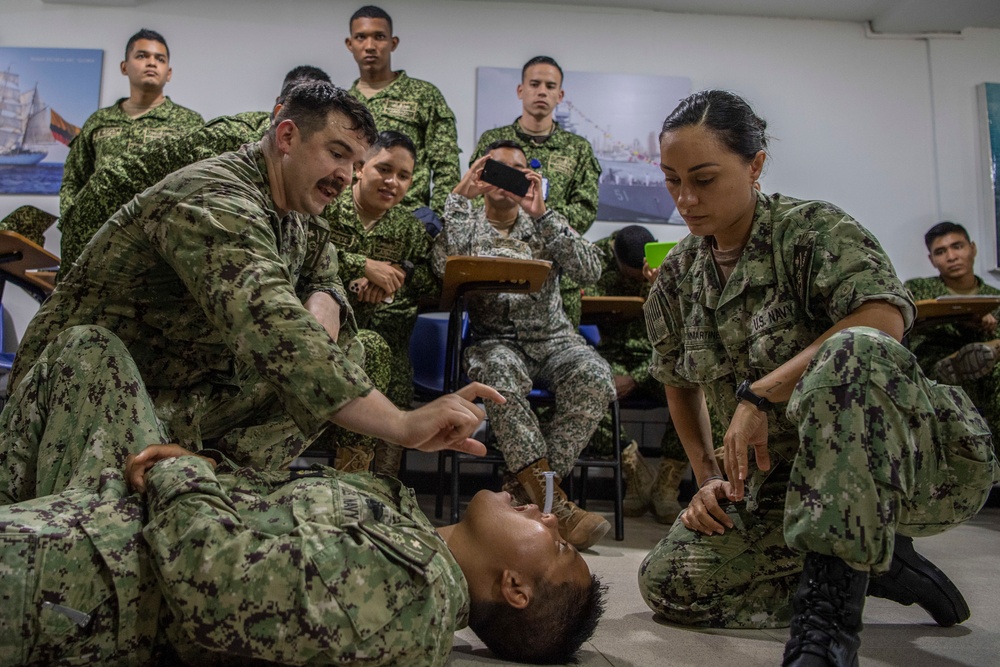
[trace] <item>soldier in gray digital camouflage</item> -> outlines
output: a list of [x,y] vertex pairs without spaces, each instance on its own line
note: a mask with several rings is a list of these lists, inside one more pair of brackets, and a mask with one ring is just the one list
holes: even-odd
[[[169,440],[193,450],[217,448],[238,463],[264,470],[282,469],[331,423],[403,446],[435,449],[466,446],[464,437],[431,434],[429,423],[445,429],[450,418],[461,419],[449,402],[428,405],[409,413],[397,410],[362,371],[363,355],[354,318],[338,277],[336,251],[328,242],[329,226],[318,215],[350,182],[353,170],[376,136],[370,113],[351,96],[328,83],[314,82],[294,87],[262,141],[181,169],[132,200],[105,224],[26,329],[9,384],[12,392],[51,340],[75,325],[96,325],[112,331],[128,348],[156,405]],[[32,497],[24,453],[11,453],[0,468],[0,484],[16,500]]]
[[162,91],[172,75],[169,49],[163,36],[152,30],[144,29],[131,36],[125,49],[125,59],[120,63],[121,74],[129,79],[130,97],[120,99],[112,106],[100,109],[87,119],[80,132],[70,144],[70,150],[66,159],[60,192],[60,218],[73,203],[78,192],[96,170],[115,157],[137,149],[147,142],[163,137],[183,134],[202,125],[204,120],[198,113],[174,103]]
[[[325,665],[440,666],[448,660],[455,630],[470,625],[499,658],[540,663],[569,661],[593,631],[603,608],[603,589],[579,553],[559,536],[555,516],[541,514],[537,507],[511,508],[508,495],[480,492],[470,503],[461,523],[435,530],[417,506],[413,492],[392,479],[345,473],[321,466],[299,471],[242,468],[219,450],[204,449],[197,455],[170,443],[156,404],[126,346],[105,328],[79,325],[60,333],[25,374],[0,417],[0,457],[32,451],[32,499],[16,502],[0,487],[0,667],[90,664],[104,667],[170,665]],[[468,402],[478,394],[503,400],[470,385],[452,407],[466,406],[467,418],[442,425],[442,430],[467,438],[484,413]]]
[[[1000,307],[975,321],[953,322],[924,327],[910,333],[908,345],[929,377],[944,383],[959,385],[966,391],[989,425],[996,445],[1000,427],[1000,341],[998,334]],[[962,225],[946,221],[933,226],[924,236],[930,262],[939,272],[939,276],[906,280],[904,284],[915,300],[935,299],[946,295],[965,296],[999,296],[1000,290],[988,284],[973,272],[978,249]]]
[[[240,113],[213,119],[202,127],[163,137],[118,155],[110,156],[100,164],[71,199],[62,203],[58,225],[61,231],[61,266],[60,275],[64,275],[78,258],[89,241],[111,216],[134,196],[155,184],[176,170],[202,160],[237,150],[244,144],[260,141],[270,125],[273,110]],[[312,81],[330,82],[330,77],[319,68],[303,65],[292,69],[285,76],[274,107],[279,106],[292,88],[301,83]]]
[[[348,288],[348,298],[359,327],[374,330],[386,341],[391,352],[389,359],[390,379],[387,395],[399,408],[409,408],[413,399],[413,373],[409,358],[410,339],[416,320],[420,300],[435,297],[440,290],[439,281],[430,266],[431,237],[423,225],[406,206],[401,205],[413,179],[417,150],[410,139],[397,131],[381,132],[369,152],[353,186],[343,192],[326,213],[331,225],[331,242],[337,247],[340,279]],[[379,442],[374,451],[374,471],[396,477],[400,466],[401,448]],[[341,442],[339,448],[346,448],[346,443]]]
[[[988,428],[961,389],[930,382],[900,340],[914,318],[914,307],[876,238],[841,210],[827,203],[760,193],[754,188],[766,160],[766,125],[738,95],[710,90],[687,97],[664,121],[660,154],[668,188],[691,233],[668,256],[645,304],[646,323],[655,354],[649,371],[666,386],[670,413],[701,488],[673,527],[640,567],[640,588],[651,609],[670,622],[696,626],[762,628],[792,625],[783,665],[856,667],[865,596],[872,595],[924,607],[941,626],[962,623],[970,614],[963,597],[946,575],[914,550],[912,538],[941,532],[973,517],[987,499],[995,463]],[[704,396],[729,417],[724,437],[726,478],[715,462]]]
[[[541,196],[541,176],[527,168],[526,157],[517,142],[503,140],[490,147],[488,154],[476,161],[447,200],[444,229],[434,242],[433,267],[442,276],[448,255],[484,255],[552,261],[552,270],[537,294],[493,293],[474,294],[468,303],[472,344],[465,353],[468,377],[495,387],[507,399],[505,405],[487,405],[487,414],[510,473],[505,485],[519,502],[543,505],[545,498],[544,472],[555,472],[557,480],[570,475],[576,459],[587,443],[615,395],[610,367],[587,343],[565,316],[559,294],[559,282],[563,273],[586,283],[598,279],[600,264],[598,250],[574,230],[560,213],[547,208]],[[560,533],[573,545],[584,549],[598,542],[611,526],[601,515],[584,511],[570,501],[557,486],[553,511],[559,518]],[[523,198],[479,180],[489,157],[526,173],[531,187]],[[529,405],[528,394],[536,382],[556,395],[555,412],[543,427]],[[484,194],[485,207],[474,209],[472,200]]]
[[399,37],[394,35],[392,18],[379,7],[367,5],[355,11],[349,22],[350,36],[344,41],[358,66],[359,76],[349,91],[373,113],[379,131],[398,131],[409,137],[416,147],[417,159],[411,186],[403,202],[404,206],[437,231],[446,198],[458,182],[460,177],[459,154],[455,116],[438,88],[429,82],[409,77],[405,70],[392,70],[391,57],[399,43]]

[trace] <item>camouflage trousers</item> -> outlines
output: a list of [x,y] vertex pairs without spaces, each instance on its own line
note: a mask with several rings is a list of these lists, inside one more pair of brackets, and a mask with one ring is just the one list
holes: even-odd
[[910,352],[886,335],[865,327],[840,331],[823,344],[796,387],[786,411],[797,426],[798,449],[793,462],[777,461],[766,477],[758,471],[752,510],[745,503],[730,505],[726,511],[736,526],[721,535],[708,536],[688,530],[678,518],[668,534],[645,559],[639,571],[639,587],[648,605],[665,620],[684,625],[741,628],[786,627],[792,615],[791,603],[806,552],[818,552],[883,571],[890,565],[895,533],[917,537],[941,532],[972,518],[985,502],[990,488],[994,463],[989,431],[968,397],[960,388],[936,384],[925,377]]
[[964,383],[962,387],[967,393],[986,421],[993,436],[994,448],[1000,447],[1000,363],[998,363],[990,374],[982,378]]
[[0,416],[0,505],[57,493],[69,488],[96,489],[104,468],[122,469],[128,454],[137,453],[148,445],[170,441],[158,418],[135,365],[126,348],[112,333],[98,327],[80,326],[62,332],[47,348],[12,395]]
[[[511,343],[488,341],[470,347],[466,352],[467,372],[470,378],[494,387],[508,400],[503,406],[486,401],[485,409],[508,467],[517,472],[540,458],[547,458],[551,469],[564,478],[571,472],[576,459],[588,442],[615,395],[613,380],[608,364],[578,336],[573,335],[553,342],[545,358],[532,358]],[[527,396],[534,384],[549,390],[555,397],[555,407],[551,418],[542,427],[530,406]]]

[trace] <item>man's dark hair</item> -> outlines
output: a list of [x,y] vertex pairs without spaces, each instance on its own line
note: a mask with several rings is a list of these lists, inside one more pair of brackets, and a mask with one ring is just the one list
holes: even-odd
[[415,163],[417,158],[415,145],[412,141],[406,134],[396,131],[389,131],[379,132],[377,139],[372,145],[370,151],[370,156],[382,150],[389,150],[395,147],[401,147],[411,154]]
[[574,664],[579,647],[591,637],[604,610],[606,587],[592,574],[589,586],[580,587],[567,583],[554,585],[542,579],[535,588],[535,595],[527,607],[518,609],[501,602],[472,602],[469,626],[499,659],[540,664]]
[[732,92],[721,90],[707,90],[695,93],[682,100],[664,121],[660,136],[661,142],[664,134],[685,127],[704,126],[711,131],[728,150],[739,156],[747,163],[751,162],[759,151],[766,150],[768,143],[765,121],[757,115],[746,101]]
[[929,251],[933,243],[936,239],[951,233],[958,233],[965,237],[967,241],[971,242],[968,232],[962,225],[948,221],[942,221],[928,230],[925,235],[925,245]]
[[522,67],[522,81],[523,83],[528,68],[537,65],[549,65],[553,66],[558,70],[560,77],[560,86],[564,78],[563,70],[553,57],[540,55],[532,58]]
[[134,44],[140,40],[149,40],[158,42],[162,44],[166,51],[168,61],[170,57],[169,47],[164,37],[159,33],[153,30],[143,28],[130,37],[127,43],[125,51],[125,60],[127,60]]
[[494,150],[503,148],[519,150],[524,155],[524,149],[518,142],[508,139],[500,139],[493,142],[486,147],[485,153],[488,153]]
[[301,65],[294,68],[287,73],[283,81],[281,90],[275,104],[282,104],[284,99],[293,88],[300,84],[312,81],[320,81],[328,83],[332,83],[331,79],[327,73],[321,69],[317,67],[309,65]]
[[384,19],[388,24],[390,37],[392,35],[393,29],[392,19],[387,12],[377,6],[367,5],[360,8],[352,14],[349,23],[349,31],[353,31],[353,24],[355,20],[363,18],[376,19]]
[[377,131],[373,117],[366,107],[346,91],[330,83],[322,81],[310,81],[294,87],[285,97],[282,107],[274,119],[268,131],[269,136],[274,137],[278,125],[285,120],[292,120],[302,133],[304,139],[324,127],[331,112],[339,112],[347,116],[351,123],[350,130],[361,132],[367,144],[373,144],[377,138]]
[[616,231],[613,248],[616,258],[624,265],[634,269],[642,269],[645,256],[645,244],[656,241],[654,237],[647,228],[637,225],[630,225]]

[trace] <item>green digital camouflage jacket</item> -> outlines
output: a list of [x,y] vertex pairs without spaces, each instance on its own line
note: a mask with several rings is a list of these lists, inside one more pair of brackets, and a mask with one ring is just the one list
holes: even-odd
[[483,155],[489,145],[498,140],[513,140],[522,146],[528,161],[536,159],[542,164],[537,170],[548,182],[547,206],[561,213],[573,228],[584,235],[596,219],[599,195],[599,178],[602,170],[590,144],[585,138],[562,129],[556,122],[552,134],[541,144],[536,143],[530,136],[522,133],[516,120],[513,124],[485,131],[480,138],[470,164]]
[[398,70],[396,81],[367,99],[358,88],[356,79],[349,92],[365,104],[373,116],[379,131],[398,131],[408,136],[413,141],[417,151],[417,158],[411,186],[401,205],[412,211],[421,207],[430,207],[439,215],[443,214],[445,200],[460,180],[459,152],[455,116],[439,90],[432,83],[408,77],[404,70]]
[[[645,304],[646,326],[655,351],[649,373],[668,387],[701,387],[723,426],[727,427],[738,402],[733,392],[744,379],[755,381],[785,363],[836,323],[867,301],[886,301],[900,308],[907,330],[914,319],[914,306],[881,246],[871,233],[841,210],[826,202],[798,200],[782,196],[759,194],[752,229],[744,252],[724,288],[720,285],[711,250],[712,238],[689,235],[669,254]],[[770,454],[791,462],[798,447],[797,427],[782,410],[774,410],[768,417],[768,445]],[[750,481],[755,493],[764,476],[758,470]]]
[[117,210],[135,196],[177,170],[195,162],[237,150],[244,144],[259,141],[270,126],[270,115],[266,112],[246,112],[230,116],[219,117],[198,128],[158,139],[116,156],[108,157],[77,191],[74,200],[63,202],[60,219],[62,275],[72,266],[94,234]]
[[[133,199],[104,225],[29,325],[22,340],[11,377],[11,391],[47,345],[59,332],[78,324],[94,324],[112,331],[129,349],[170,433],[189,448],[201,449],[200,422],[207,417],[209,401],[222,390],[238,392],[256,385],[276,394],[285,413],[306,436],[317,434],[342,405],[369,392],[372,386],[361,367],[363,351],[352,343],[358,330],[339,279],[336,251],[329,243],[329,226],[324,220],[292,212],[279,217],[270,192],[266,164],[259,143],[185,167]],[[305,308],[304,301],[315,292],[328,292],[342,303],[342,321],[338,344]]]
[[85,121],[80,133],[70,144],[70,150],[65,162],[60,194],[60,218],[73,203],[77,194],[93,173],[111,159],[135,150],[147,143],[167,136],[183,134],[202,125],[205,121],[198,113],[174,103],[167,97],[163,103],[137,118],[132,118],[121,109],[121,104],[126,98],[119,99],[115,104],[98,110]]

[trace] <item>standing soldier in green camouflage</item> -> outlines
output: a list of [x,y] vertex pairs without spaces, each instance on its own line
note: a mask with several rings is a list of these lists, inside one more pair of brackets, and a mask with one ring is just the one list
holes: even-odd
[[400,42],[394,34],[391,17],[382,9],[369,5],[356,10],[349,22],[350,36],[344,41],[359,68],[359,75],[349,92],[365,104],[373,115],[379,131],[393,130],[407,135],[417,148],[417,163],[409,191],[403,201],[403,206],[412,211],[423,221],[434,220],[439,225],[437,218],[443,213],[445,200],[460,179],[459,153],[455,116],[439,90],[432,83],[408,77],[404,70],[392,71],[391,55]]
[[90,116],[84,124],[79,135],[71,142],[69,154],[66,159],[60,194],[60,218],[71,207],[77,194],[94,172],[114,157],[134,151],[146,143],[163,137],[183,134],[203,124],[203,118],[195,112],[174,103],[162,91],[172,75],[169,59],[169,49],[163,36],[153,30],[143,29],[131,37],[126,45],[125,60],[120,63],[121,73],[129,79],[130,95],[117,101],[114,105],[99,110]]
[[[387,342],[391,352],[391,377],[387,395],[398,408],[410,408],[413,396],[413,375],[409,357],[409,344],[421,298],[431,297],[439,292],[439,281],[430,268],[431,236],[407,207],[401,205],[413,179],[416,150],[409,138],[399,132],[388,131],[379,133],[352,188],[345,190],[328,211],[331,228],[331,241],[337,248],[341,282],[349,287],[348,296],[359,327],[375,330]],[[375,451],[375,471],[392,476],[398,473],[402,448],[380,442]]]
[[[414,493],[396,481],[316,467],[307,471],[259,471],[239,467],[219,451],[203,450],[199,456],[169,443],[138,370],[124,345],[107,330],[82,325],[61,333],[28,372],[0,417],[0,452],[24,448],[11,440],[31,440],[39,459],[76,470],[72,476],[57,481],[46,463],[41,465],[37,488],[47,495],[14,504],[0,496],[0,667],[87,663],[101,666],[179,664],[398,665],[439,666],[448,660],[455,631],[469,624],[499,657],[533,662],[568,661],[593,631],[602,609],[602,589],[582,558],[558,536],[554,516],[511,509],[507,495],[482,492],[473,499],[461,523],[435,531],[417,505]],[[459,431],[470,432],[483,416],[476,408]]]
[[[202,127],[163,137],[103,161],[69,202],[62,206],[62,214],[58,223],[61,231],[61,276],[66,273],[101,226],[134,196],[155,184],[173,172],[195,162],[237,150],[244,144],[260,141],[269,127],[273,112],[246,112],[214,119]],[[330,81],[329,76],[319,68],[303,65],[288,71],[274,106],[279,106],[287,94],[298,84],[310,81]]]
[[[959,385],[966,391],[989,425],[996,445],[1000,434],[1000,362],[1000,339],[996,336],[1000,312],[999,308],[978,321],[930,326],[910,333],[907,343],[928,376],[941,382]],[[941,222],[924,234],[930,261],[939,272],[939,277],[909,279],[904,284],[915,300],[933,299],[947,295],[1000,295],[1000,290],[985,283],[973,270],[977,249],[963,226],[950,222]]]
[[[687,458],[673,427],[668,424],[661,441],[662,458],[655,478],[651,476],[636,442],[632,441],[622,452],[623,471],[626,479],[624,510],[627,516],[641,516],[651,509],[659,522],[671,524],[681,510],[678,498],[681,479],[688,466]],[[644,320],[639,318],[616,326],[602,326],[598,353],[611,365],[618,398],[639,397],[665,405],[662,383],[651,377],[648,370],[652,354]],[[645,244],[655,240],[649,229],[636,225],[630,225],[593,244],[602,251],[603,263],[600,280],[583,290],[587,296],[636,296],[645,298],[650,287],[643,274]],[[612,439],[609,416],[604,417],[590,446],[609,452]],[[622,431],[623,442],[628,438]]]
[[[988,428],[961,389],[930,382],[899,340],[913,321],[914,307],[879,243],[862,226],[831,204],[763,194],[754,189],[766,159],[766,125],[739,96],[724,91],[704,91],[688,97],[666,118],[661,136],[661,160],[667,186],[691,233],[668,256],[645,304],[646,323],[655,354],[650,372],[666,386],[669,409],[700,488],[673,528],[640,566],[640,588],[649,606],[666,620],[685,625],[729,627],[792,627],[783,665],[856,667],[865,594],[923,606],[941,626],[960,623],[970,616],[963,596],[945,575],[913,549],[912,537],[942,532],[974,516],[988,496],[994,463]],[[724,439],[726,482],[715,462],[704,395],[731,417]]]
[[[518,98],[522,101],[523,114],[510,125],[488,130],[480,136],[472,161],[476,160],[486,153],[488,146],[499,140],[512,140],[522,145],[530,165],[541,173],[547,184],[546,205],[565,217],[573,229],[583,235],[592,225],[597,215],[601,167],[590,144],[585,138],[564,129],[554,119],[555,109],[564,97],[562,68],[552,57],[536,55],[522,67],[522,80],[517,89]],[[562,289],[563,304],[571,323],[578,325],[580,321],[580,285],[564,278]]]
[[[425,440],[428,420],[443,428],[448,419],[448,405],[431,403],[413,412],[401,412],[373,387],[363,370],[353,314],[343,297],[327,223],[317,216],[349,184],[353,170],[375,138],[375,126],[368,111],[346,92],[321,81],[294,87],[262,141],[179,170],[132,200],[105,224],[31,322],[23,338],[11,376],[12,391],[49,342],[67,328],[87,323],[111,330],[129,349],[153,398],[170,439],[191,449],[218,448],[239,463],[263,469],[283,468],[331,423],[405,446],[466,447],[464,437]],[[32,475],[22,454],[15,454],[0,469],[0,488],[17,489],[14,498],[21,498]]]
[[[464,354],[470,379],[492,383],[507,400],[504,405],[487,405],[490,422],[510,473],[505,485],[518,502],[545,505],[545,472],[554,472],[557,480],[567,477],[614,397],[614,384],[608,364],[589,346],[564,314],[559,294],[560,276],[569,275],[586,282],[597,280],[600,263],[597,249],[569,226],[565,218],[553,209],[547,209],[541,194],[541,176],[527,168],[526,156],[515,142],[503,140],[490,147],[488,154],[476,161],[446,202],[445,226],[434,242],[433,269],[443,276],[448,255],[481,255],[551,261],[552,268],[538,294],[484,293],[471,296],[468,310],[472,344]],[[606,519],[573,504],[557,486],[553,506],[563,538],[580,549],[596,544],[611,526]],[[523,198],[483,182],[479,177],[489,157],[525,173],[531,186]],[[554,394],[556,403],[553,416],[543,427],[529,405],[528,394],[537,382]],[[485,207],[475,208],[472,201],[483,194]]]

